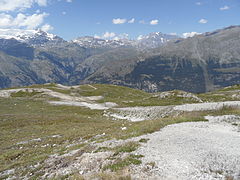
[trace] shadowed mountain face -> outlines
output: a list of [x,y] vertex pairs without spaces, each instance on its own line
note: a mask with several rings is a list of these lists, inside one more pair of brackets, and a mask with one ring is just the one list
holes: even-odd
[[174,42],[168,43],[162,47],[152,50],[145,55],[145,57],[137,58],[127,70],[125,65],[126,61],[122,61],[122,63],[112,64],[112,71],[109,71],[110,67],[107,65],[93,75],[88,78],[86,82],[91,83],[98,83],[102,82],[107,83],[112,83],[142,89],[146,91],[153,92],[167,90],[177,89],[199,93],[213,90],[218,88],[240,83],[240,27],[230,27],[225,29],[216,31],[211,33],[207,33],[187,39],[181,39]]
[[26,43],[22,43],[14,39],[7,40],[5,39],[0,39],[0,51],[1,51],[7,54],[15,57],[27,59],[33,59],[34,49],[27,44]]
[[[69,85],[85,83],[104,83],[122,85],[145,90],[151,92],[170,90],[176,89],[198,93],[215,90],[215,89],[236,84],[240,84],[240,27],[235,26],[193,37],[191,38],[174,40],[174,37],[161,34],[162,33],[153,33],[148,36],[144,36],[138,43],[128,40],[108,41],[87,37],[68,42],[58,37],[42,32],[37,32],[29,37],[21,36],[20,40],[12,39],[0,39],[0,88],[38,84],[53,82]],[[144,41],[146,45],[144,49]]]

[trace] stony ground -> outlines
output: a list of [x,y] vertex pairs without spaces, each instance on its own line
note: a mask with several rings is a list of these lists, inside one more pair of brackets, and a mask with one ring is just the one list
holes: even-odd
[[[138,149],[135,153],[144,155],[142,168],[136,167],[135,169],[136,175],[136,179],[144,177],[144,179],[200,179],[226,179],[227,177],[235,179],[240,179],[240,129],[236,126],[228,123],[210,122],[196,122],[192,123],[184,123],[167,126],[160,131],[143,137],[149,139],[149,141]],[[145,164],[154,164],[152,168],[146,173],[144,173]]]
[[141,121],[160,118],[166,117],[170,115],[174,115],[176,116],[180,114],[182,112],[187,112],[208,111],[212,111],[219,110],[225,107],[235,108],[239,108],[240,106],[240,101],[226,101],[224,102],[215,102],[203,103],[187,104],[181,105],[161,106],[140,107],[113,108],[112,111],[105,111],[105,116],[112,117],[116,119],[123,119],[135,122],[137,121]]
[[[83,175],[85,179],[92,179],[92,175],[97,172],[100,172],[103,167],[109,164],[113,164],[117,158],[123,159],[130,155],[141,156],[142,165],[130,165],[128,172],[133,179],[162,179],[173,180],[177,179],[181,180],[196,179],[206,180],[213,179],[215,180],[220,179],[224,180],[228,178],[230,179],[239,180],[240,176],[240,116],[224,115],[226,116],[206,116],[207,122],[193,122],[170,125],[157,132],[126,140],[111,140],[100,143],[92,142],[91,145],[92,150],[88,153],[84,153],[80,150],[76,150],[60,156],[56,155],[50,157],[45,163],[49,165],[44,176],[46,178],[54,177],[57,175],[65,175],[76,171]],[[113,151],[107,150],[97,152],[96,150],[103,148],[113,149],[119,146],[123,146],[130,142],[140,143],[142,139],[147,141],[142,142],[137,150],[127,153],[121,153],[115,156]],[[75,157],[75,161],[70,161],[71,157]],[[112,161],[110,157],[114,159]]]

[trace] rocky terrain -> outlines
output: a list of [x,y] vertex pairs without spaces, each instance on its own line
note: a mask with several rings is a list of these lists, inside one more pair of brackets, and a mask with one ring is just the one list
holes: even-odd
[[147,167],[142,165],[142,169],[136,168],[136,178],[145,179],[228,179],[240,179],[240,171],[239,163],[240,165],[239,142],[240,141],[239,134],[240,128],[230,124],[237,120],[239,125],[239,117],[240,116],[233,118],[233,122],[225,123],[229,118],[223,117],[223,122],[217,122],[213,123],[209,122],[204,122],[184,123],[172,125],[166,127],[160,131],[143,137],[150,140],[134,153],[144,155],[143,164],[154,163],[154,166],[149,170],[150,172],[146,173],[142,170]]
[[45,84],[26,87],[0,90],[0,140],[1,144],[0,151],[0,179],[7,179],[108,179],[193,179],[231,179],[238,180],[240,176],[240,156],[239,152],[240,132],[240,100],[238,96],[240,91],[240,86],[233,86],[209,93],[199,94],[194,94],[181,91],[172,91],[157,93],[147,93],[142,91],[119,86],[94,84],[90,85],[66,86],[59,84]]

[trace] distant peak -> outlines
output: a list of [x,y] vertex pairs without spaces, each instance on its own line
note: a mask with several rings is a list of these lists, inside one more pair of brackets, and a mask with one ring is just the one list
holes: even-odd
[[63,41],[63,39],[55,35],[44,31],[40,29],[32,30],[14,29],[0,29],[0,38],[5,39],[15,39],[19,41],[28,43],[34,45],[43,44],[50,41],[59,41],[59,40]]
[[224,30],[237,28],[240,28],[240,26],[238,25],[234,25],[224,28]]

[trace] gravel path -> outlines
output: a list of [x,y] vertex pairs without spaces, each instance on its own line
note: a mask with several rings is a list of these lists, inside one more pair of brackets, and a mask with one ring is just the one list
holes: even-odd
[[108,102],[99,104],[101,103],[90,103],[86,102],[70,101],[49,101],[50,104],[54,105],[58,105],[75,106],[86,107],[91,109],[94,110],[104,110],[109,109],[116,106],[118,105],[116,103]]
[[[135,178],[148,179],[181,179],[179,180],[198,179],[206,180],[213,179],[225,179],[225,177],[230,176],[238,180],[240,179],[240,134],[237,127],[229,124],[224,123],[202,122],[195,122],[191,123],[184,123],[171,125],[164,128],[160,131],[143,137],[151,139],[136,151],[135,153],[144,155],[142,168],[136,167],[134,171],[136,172]],[[155,163],[155,167],[151,168],[147,172],[146,169],[148,163],[153,164]]]
[[[35,92],[40,92],[40,93],[53,97],[61,99],[57,101],[49,101],[47,102],[53,105],[57,105],[76,106],[85,107],[89,108],[93,110],[104,110],[112,108],[117,106],[117,104],[112,102],[99,103],[95,102],[95,101],[103,99],[103,97],[101,96],[76,96],[65,94],[48,89],[44,88],[17,88],[19,89],[1,90],[0,91],[0,97],[4,98],[8,98],[11,97],[11,94],[21,92],[26,92],[30,93]],[[72,87],[65,86],[58,84],[57,87],[62,89],[66,89],[75,88],[79,86],[70,86]]]
[[240,101],[226,101],[224,102],[217,102],[205,103],[189,104],[179,105],[174,107],[174,110],[190,112],[193,111],[203,111],[214,110],[218,110],[224,107],[238,107],[239,109],[240,105]]
[[128,120],[134,122],[148,120],[166,117],[167,116],[173,113],[177,111],[175,111],[173,112],[173,106],[150,106],[148,107],[136,107],[118,108],[114,108],[113,111],[115,112],[109,111],[111,112],[105,112],[105,116],[111,117],[117,119],[123,119]]
[[114,111],[106,112],[105,111],[105,116],[111,117],[115,119],[123,119],[135,122],[137,121],[141,121],[160,118],[166,117],[170,115],[177,115],[182,112],[203,111],[219,110],[225,107],[233,107],[240,108],[240,101],[228,101],[224,102],[215,102],[203,103],[189,104],[170,106],[158,106],[138,107],[114,108],[112,110]]

